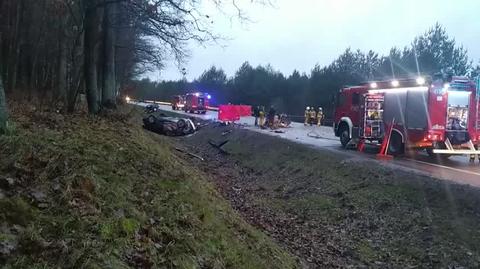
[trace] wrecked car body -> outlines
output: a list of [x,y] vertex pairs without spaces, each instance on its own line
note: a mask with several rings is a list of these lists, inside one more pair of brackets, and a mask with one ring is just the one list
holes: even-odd
[[197,124],[191,119],[185,118],[174,117],[170,117],[160,113],[151,113],[153,114],[146,115],[143,119],[144,128],[151,131],[169,136],[180,136],[185,135],[192,134],[196,132],[198,128]]

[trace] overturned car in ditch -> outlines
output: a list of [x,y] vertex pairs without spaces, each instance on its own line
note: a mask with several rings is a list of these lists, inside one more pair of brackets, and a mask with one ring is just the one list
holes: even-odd
[[160,113],[153,113],[146,115],[143,119],[144,128],[150,131],[169,136],[180,136],[184,135],[193,134],[198,128],[198,126],[192,119],[176,117],[170,117],[164,114]]

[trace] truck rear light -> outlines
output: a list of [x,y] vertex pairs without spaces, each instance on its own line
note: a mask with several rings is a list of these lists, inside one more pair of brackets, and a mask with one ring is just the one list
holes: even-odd
[[429,133],[426,138],[426,139],[423,140],[434,141],[443,141],[443,135],[434,133]]

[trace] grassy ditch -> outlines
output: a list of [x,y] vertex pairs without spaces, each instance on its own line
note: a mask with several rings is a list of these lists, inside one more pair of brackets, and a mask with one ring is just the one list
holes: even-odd
[[[480,190],[406,172],[389,169],[374,161],[359,159],[350,159],[334,152],[315,149],[277,138],[235,128],[231,133],[226,132],[231,127],[217,127],[206,129],[183,142],[189,144],[201,155],[208,158],[208,162],[195,161],[199,167],[214,175],[216,185],[238,210],[253,224],[263,229],[297,255],[311,268],[323,267],[434,268],[460,267],[475,268],[480,267]],[[225,155],[209,145],[209,139],[218,142],[230,140],[223,148],[229,154]]]
[[96,118],[84,116],[64,116],[53,113],[25,112],[15,114],[16,130],[7,136],[0,137],[0,267],[5,268],[296,268],[296,261],[267,237],[244,222],[218,194],[203,176],[172,152],[169,138],[162,138],[141,129],[138,122],[132,123],[132,114],[119,114]]

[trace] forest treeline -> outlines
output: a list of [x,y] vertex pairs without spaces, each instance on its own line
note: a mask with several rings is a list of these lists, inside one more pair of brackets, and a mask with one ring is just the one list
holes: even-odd
[[247,62],[243,63],[232,77],[228,77],[221,68],[213,66],[207,70],[198,78],[193,81],[180,80],[176,81],[164,81],[158,82],[145,79],[135,81],[128,90],[128,94],[137,99],[170,100],[172,95],[181,94],[195,90],[211,93],[213,97],[212,102],[217,105],[227,103],[275,106],[277,110],[293,115],[302,115],[306,106],[322,106],[328,115],[333,111],[332,97],[343,85],[355,85],[366,81],[408,77],[421,75],[425,76],[440,72],[476,77],[480,69],[468,56],[467,50],[448,35],[446,31],[440,24],[436,24],[426,32],[415,38],[411,44],[401,49],[395,47],[391,49],[388,55],[383,56],[371,50],[367,52],[348,48],[329,65],[323,67],[317,64],[308,74],[295,71],[288,75],[283,74],[269,65],[265,66],[253,66]]
[[[65,113],[73,112],[83,98],[87,101],[89,114],[97,114],[103,110],[115,109],[121,90],[133,79],[146,72],[159,69],[168,61],[183,62],[188,54],[186,45],[192,41],[204,44],[219,38],[212,30],[217,18],[203,12],[201,1],[193,0],[0,0],[0,133],[6,128],[8,115],[7,100],[21,100],[36,106],[50,109]],[[245,15],[239,6],[233,1],[208,0],[224,15],[234,19],[245,20]],[[264,4],[262,0],[255,0],[248,3]]]

